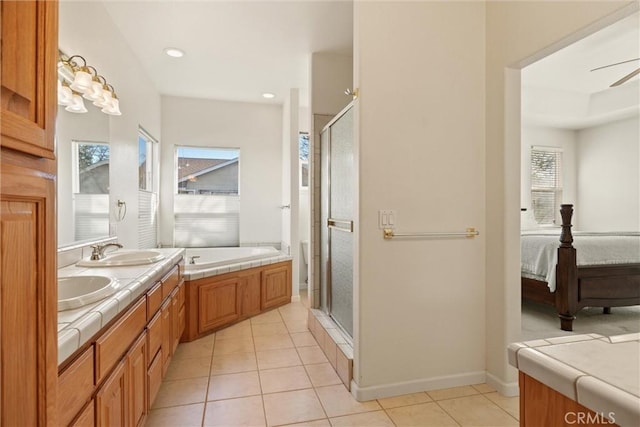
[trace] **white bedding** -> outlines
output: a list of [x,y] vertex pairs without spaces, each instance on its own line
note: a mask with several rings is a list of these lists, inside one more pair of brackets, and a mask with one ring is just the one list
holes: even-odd
[[[640,232],[611,232],[607,233],[587,232],[573,232],[574,240],[573,245],[577,250],[577,265],[598,265],[617,264],[640,263]],[[521,266],[522,276],[546,282],[551,292],[555,292],[556,284],[557,249],[559,244],[560,229],[553,230],[522,232],[521,239]]]

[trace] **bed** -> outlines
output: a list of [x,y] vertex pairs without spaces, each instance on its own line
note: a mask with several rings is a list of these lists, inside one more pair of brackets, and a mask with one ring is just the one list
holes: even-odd
[[522,254],[521,265],[522,269],[521,282],[523,299],[555,306],[562,330],[572,331],[576,313],[583,307],[603,307],[603,313],[607,314],[611,312],[611,307],[640,305],[640,233],[635,232],[623,233],[576,233],[575,246],[571,222],[574,205],[566,204],[561,206],[562,224],[558,243],[556,228],[554,234],[539,231],[523,233],[521,237]]

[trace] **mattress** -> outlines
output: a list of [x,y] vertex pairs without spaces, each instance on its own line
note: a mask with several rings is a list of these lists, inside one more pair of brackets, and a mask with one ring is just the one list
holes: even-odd
[[[573,245],[576,249],[577,265],[581,266],[592,265],[607,265],[640,263],[640,232],[573,232],[574,240]],[[556,278],[557,250],[560,244],[559,240],[560,230],[546,231],[539,231],[523,232],[521,236],[521,275],[525,277],[546,282],[551,292],[555,292],[556,284]]]

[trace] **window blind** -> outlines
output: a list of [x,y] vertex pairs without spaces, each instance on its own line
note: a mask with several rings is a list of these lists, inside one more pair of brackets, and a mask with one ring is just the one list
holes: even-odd
[[158,206],[156,193],[145,191],[139,191],[139,195],[138,202],[139,206],[138,215],[138,248],[153,248],[157,247],[157,212]]
[[238,194],[230,195],[219,194],[215,195],[197,195],[175,194],[174,199],[174,247],[202,247],[239,246],[239,214],[240,198]]
[[539,224],[554,224],[558,215],[559,206],[562,198],[562,151],[556,148],[538,147],[532,147],[531,154],[531,188],[532,206],[534,217]]
[[107,236],[109,235],[109,194],[88,194],[74,193],[74,206],[75,240],[84,240]]

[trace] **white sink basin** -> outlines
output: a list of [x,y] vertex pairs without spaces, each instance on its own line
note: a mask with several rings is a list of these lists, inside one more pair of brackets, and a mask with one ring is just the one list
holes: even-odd
[[164,255],[157,251],[153,250],[119,250],[108,254],[104,259],[96,260],[84,259],[77,263],[76,266],[91,267],[127,266],[151,264],[164,259]]
[[58,311],[62,311],[77,308],[103,299],[115,293],[121,285],[117,279],[103,276],[74,276],[58,278]]

